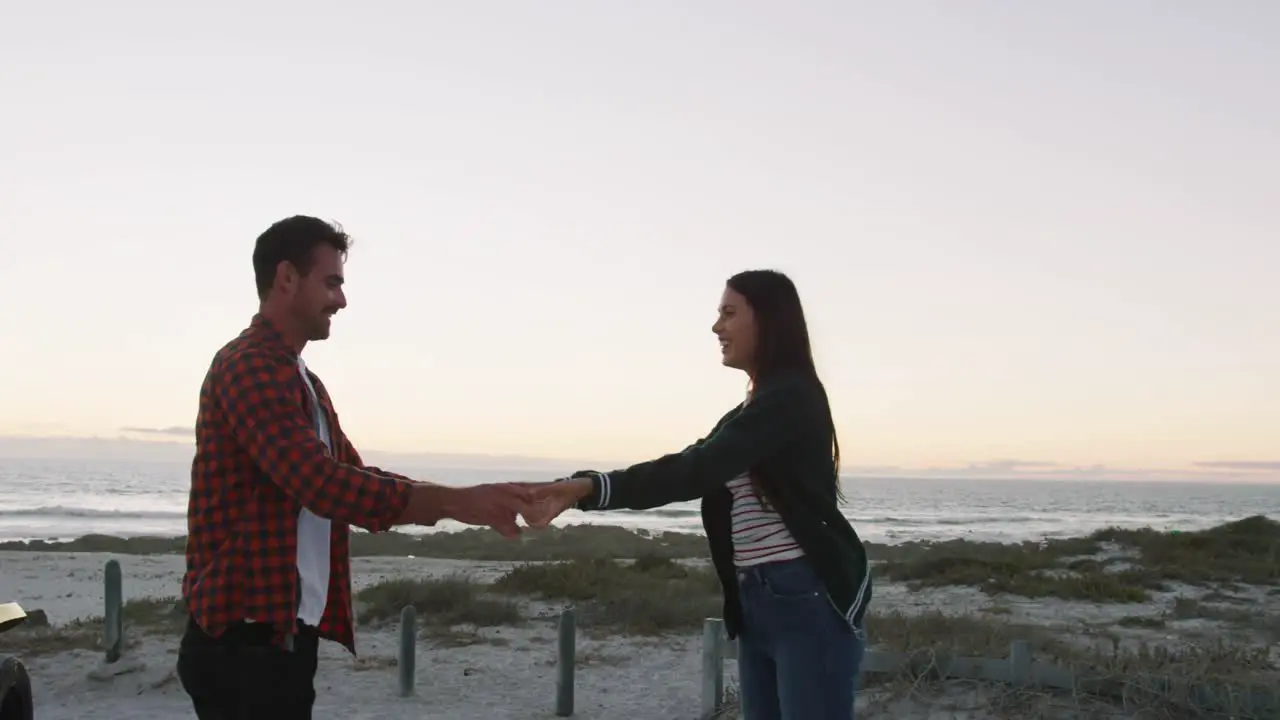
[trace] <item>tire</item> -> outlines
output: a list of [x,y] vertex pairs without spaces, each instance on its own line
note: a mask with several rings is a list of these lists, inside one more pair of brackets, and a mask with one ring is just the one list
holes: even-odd
[[24,665],[15,657],[5,657],[0,662],[0,720],[33,720],[34,713],[30,678]]

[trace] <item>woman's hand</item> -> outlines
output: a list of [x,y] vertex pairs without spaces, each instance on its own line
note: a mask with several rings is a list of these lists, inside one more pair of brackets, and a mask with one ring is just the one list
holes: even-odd
[[588,476],[537,485],[532,487],[532,503],[523,517],[531,528],[545,528],[557,517],[566,510],[574,507],[583,499],[589,496],[593,490],[592,480]]

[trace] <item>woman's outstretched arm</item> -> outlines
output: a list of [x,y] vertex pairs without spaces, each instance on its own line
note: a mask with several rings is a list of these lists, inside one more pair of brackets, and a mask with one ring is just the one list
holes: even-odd
[[543,492],[547,496],[557,495],[562,501],[573,500],[581,510],[646,509],[699,498],[745,473],[762,460],[773,455],[805,433],[813,432],[823,415],[823,408],[816,387],[799,379],[786,379],[763,388],[731,418],[705,440],[680,452],[611,472],[581,471]]

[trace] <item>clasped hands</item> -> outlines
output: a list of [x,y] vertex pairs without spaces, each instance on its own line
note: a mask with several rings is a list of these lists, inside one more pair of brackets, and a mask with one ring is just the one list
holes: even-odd
[[530,528],[543,528],[567,509],[573,507],[592,492],[591,479],[583,477],[543,483],[507,483],[480,485],[458,489],[459,496],[455,505],[447,515],[453,519],[470,525],[488,526],[508,538],[518,538],[522,530],[516,521],[521,516]]

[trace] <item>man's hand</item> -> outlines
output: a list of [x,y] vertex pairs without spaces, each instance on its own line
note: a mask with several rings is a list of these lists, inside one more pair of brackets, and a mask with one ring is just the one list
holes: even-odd
[[403,524],[435,525],[440,519],[451,519],[468,525],[488,526],[508,538],[519,537],[521,530],[517,523],[517,516],[524,515],[527,520],[536,502],[533,488],[512,484],[490,484],[459,488],[428,484],[415,484],[412,489],[410,502],[401,518]]
[[590,495],[593,490],[593,484],[591,478],[581,477],[531,487],[533,503],[527,512],[521,513],[529,526],[535,528],[543,528],[566,510],[575,507],[579,501]]

